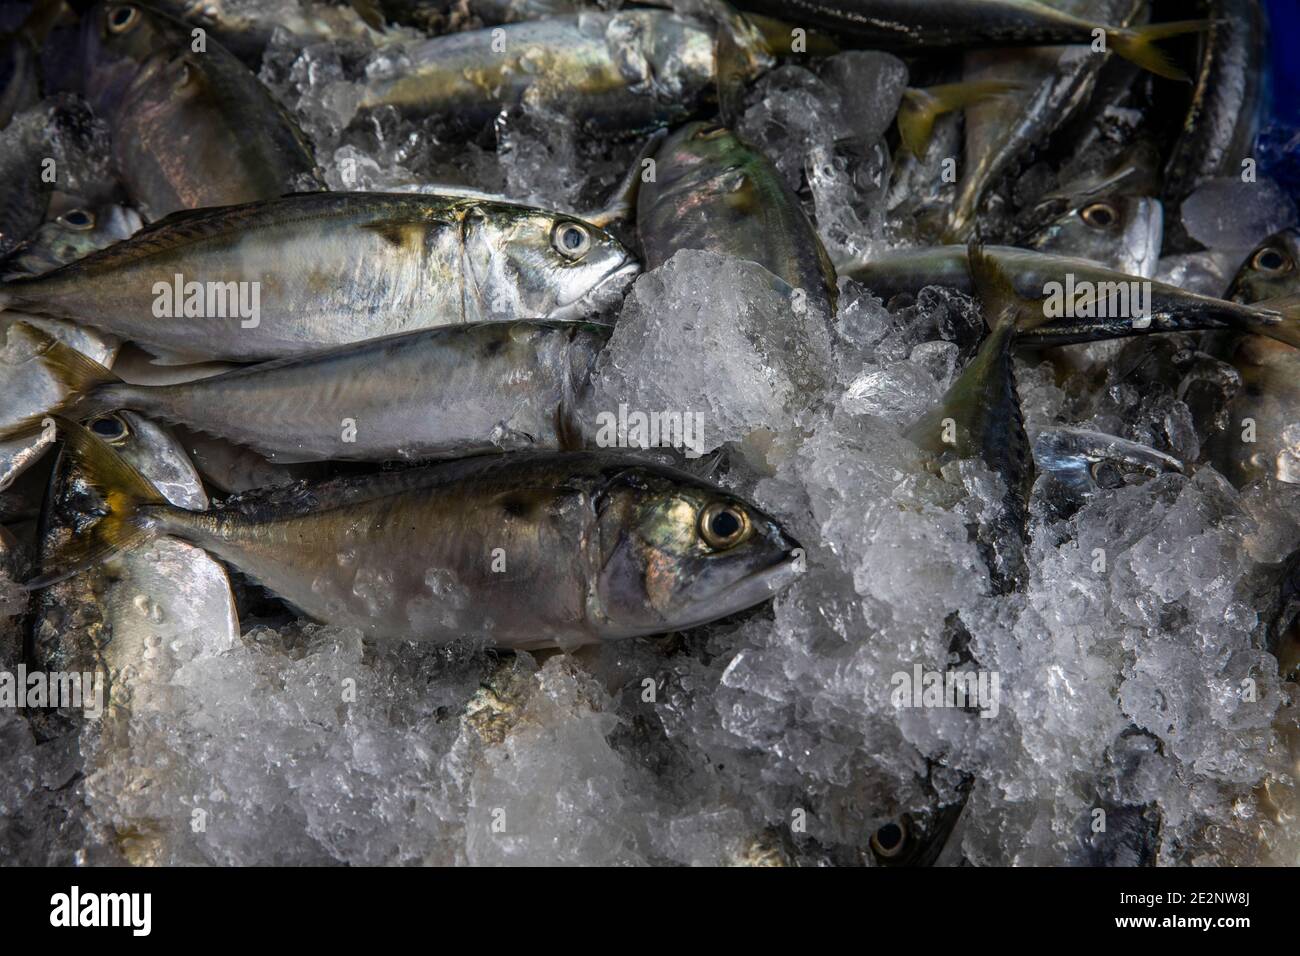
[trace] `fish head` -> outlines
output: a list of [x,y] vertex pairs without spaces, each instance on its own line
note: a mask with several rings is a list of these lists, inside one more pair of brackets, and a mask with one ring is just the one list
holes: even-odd
[[168,430],[139,414],[125,410],[100,415],[87,422],[86,427],[147,478],[169,502],[177,506],[193,510],[206,509],[208,501],[201,479],[182,445]]
[[642,184],[638,194],[638,217],[653,215],[656,211],[671,213],[680,207],[685,211],[693,201],[698,203],[721,193],[731,193],[737,180],[736,174],[753,156],[753,152],[727,127],[711,122],[690,122],[663,139],[655,155],[655,175],[653,181]]
[[598,517],[595,585],[589,598],[591,617],[605,636],[617,637],[659,633],[701,625],[762,603],[792,582],[804,567],[803,550],[775,519],[734,495],[684,475],[635,467],[615,471],[593,500]]
[[1027,245],[1042,252],[1088,259],[1120,272],[1150,278],[1155,273],[1163,242],[1163,204],[1154,197],[1112,193],[1082,197],[1031,237]]
[[[104,112],[124,105],[133,86],[138,83],[143,72],[164,69],[183,69],[183,63],[172,62],[172,53],[189,51],[190,36],[183,26],[147,6],[126,2],[99,3],[83,15],[81,41],[86,97],[97,112]],[[182,72],[176,78],[179,84],[185,78]]]
[[131,207],[112,202],[93,203],[71,195],[56,193],[51,201],[50,210],[54,215],[44,223],[30,239],[17,249],[5,265],[9,275],[39,274],[76,260],[118,241],[128,238],[144,225],[139,213]]
[[473,279],[478,291],[479,307],[484,316],[497,319],[533,318],[576,319],[598,316],[618,305],[641,268],[638,262],[614,236],[599,227],[576,218],[535,209],[500,204],[492,208],[477,205],[464,218],[465,243]]
[[1178,459],[1143,444],[1088,429],[1062,427],[1041,429],[1035,432],[1032,439],[1034,457],[1038,470],[1056,480],[1080,500],[1090,498],[1103,491],[1141,483],[1164,474],[1183,473],[1186,469]]
[[1235,276],[1227,297],[1234,301],[1248,304],[1300,293],[1300,229],[1291,228],[1270,236],[1250,253]]

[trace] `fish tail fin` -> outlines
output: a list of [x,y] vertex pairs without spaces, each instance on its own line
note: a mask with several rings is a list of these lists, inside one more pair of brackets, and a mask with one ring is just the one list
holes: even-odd
[[1121,57],[1152,73],[1172,80],[1191,81],[1187,73],[1173,62],[1166,53],[1155,45],[1159,41],[1169,38],[1207,30],[1214,24],[1214,20],[1185,20],[1147,25],[1140,27],[1106,29],[1106,39],[1112,49]]
[[903,145],[918,159],[923,158],[930,144],[934,126],[939,117],[982,101],[1018,91],[1023,87],[1015,82],[991,80],[979,82],[946,84],[925,88],[908,88],[904,92],[897,116],[897,124]]
[[1252,305],[1252,311],[1265,314],[1260,315],[1258,329],[1260,333],[1292,346],[1300,348],[1300,292],[1280,297],[1263,300]]
[[101,493],[108,513],[87,529],[71,537],[52,554],[39,575],[22,585],[29,591],[48,586],[96,564],[148,537],[154,530],[148,520],[141,512],[142,506],[166,504],[166,500],[156,488],[129,463],[117,455],[112,448],[84,427],[60,417],[55,420],[64,442],[64,453],[73,457],[85,481]]
[[1012,278],[996,259],[979,242],[968,245],[968,262],[974,289],[983,306],[983,312],[991,333],[1027,331],[1044,323],[1050,319],[1039,303],[1024,298],[1016,291]]
[[66,396],[52,407],[18,420],[0,430],[0,441],[29,434],[41,428],[50,416],[60,414],[92,414],[106,409],[95,393],[100,385],[122,382],[111,370],[41,330],[24,322],[18,322],[10,327],[10,339],[17,335],[35,354],[33,359],[66,390]]

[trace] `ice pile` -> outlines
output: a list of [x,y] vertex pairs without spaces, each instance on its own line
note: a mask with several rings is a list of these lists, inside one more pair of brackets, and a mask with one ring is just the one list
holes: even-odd
[[707,453],[726,442],[741,441],[758,429],[777,431],[789,426],[821,388],[830,348],[828,320],[761,266],[708,252],[682,251],[658,269],[639,277],[625,303],[609,346],[598,361],[589,408],[594,415],[617,414],[621,405],[644,414],[665,413],[695,416],[703,426],[703,444],[693,450]]

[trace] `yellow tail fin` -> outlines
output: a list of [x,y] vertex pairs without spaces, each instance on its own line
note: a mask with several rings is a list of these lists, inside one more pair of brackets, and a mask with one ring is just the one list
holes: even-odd
[[993,80],[980,82],[946,84],[925,88],[910,88],[904,91],[897,117],[897,123],[903,145],[919,160],[924,157],[932,137],[934,124],[940,116],[988,99],[1018,91],[1023,87],[1014,82]]
[[1207,30],[1216,22],[1211,20],[1188,20],[1154,24],[1131,28],[1114,28],[1106,30],[1106,39],[1110,47],[1121,57],[1157,75],[1175,80],[1189,81],[1190,77],[1171,60],[1166,53],[1155,46],[1156,42],[1169,38]]
[[23,585],[28,590],[36,590],[65,579],[79,571],[99,563],[116,553],[132,546],[149,535],[152,530],[140,514],[141,506],[165,504],[166,500],[151,483],[130,464],[116,454],[113,449],[87,429],[66,419],[57,418],[56,423],[64,444],[63,454],[72,456],[84,480],[102,495],[108,513],[88,528],[72,536],[53,554],[40,574]]

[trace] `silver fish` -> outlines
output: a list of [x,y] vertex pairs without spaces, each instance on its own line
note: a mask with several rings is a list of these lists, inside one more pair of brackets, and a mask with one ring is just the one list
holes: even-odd
[[598,313],[619,300],[640,267],[612,235],[572,217],[512,204],[401,194],[365,193],[316,193],[238,206],[178,213],[106,249],[43,276],[0,285],[0,303],[26,311],[76,320],[175,358],[249,360],[301,355],[323,347],[424,328],[478,321],[523,318],[580,318]]
[[611,335],[609,326],[539,320],[444,327],[397,335],[170,385],[136,385],[122,382],[105,369],[95,369],[70,350],[53,344],[41,353],[41,362],[62,366],[57,373],[67,383],[84,374],[85,394],[65,406],[82,418],[123,407],[224,438],[255,450],[276,464],[332,460],[424,459],[524,448],[558,448],[579,443],[577,407],[585,397],[595,360]]
[[40,587],[107,552],[135,547],[159,534],[179,537],[230,563],[313,619],[360,628],[373,636],[438,641],[479,634],[505,647],[569,646],[694,627],[763,602],[793,580],[803,568],[802,551],[775,520],[733,495],[683,473],[617,454],[586,452],[485,456],[343,479],[230,502],[225,507],[198,513],[175,507],[92,433],[66,420],[61,429],[66,445],[109,500],[109,514],[45,561],[43,574],[28,586]]

